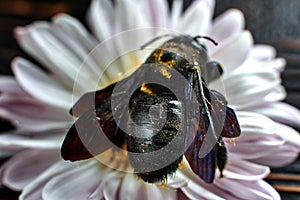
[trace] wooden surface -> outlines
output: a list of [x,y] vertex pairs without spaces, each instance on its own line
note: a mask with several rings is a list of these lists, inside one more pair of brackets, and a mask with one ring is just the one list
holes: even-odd
[[[251,30],[257,43],[266,43],[274,45],[278,51],[278,55],[287,59],[287,67],[282,76],[284,85],[288,93],[287,99],[285,101],[299,108],[300,108],[300,30],[299,26],[300,22],[300,0],[253,0],[249,1],[241,0],[217,0],[216,15],[231,7],[240,8],[245,14],[247,22],[247,28]],[[17,55],[21,55],[31,59],[22,52],[14,39],[12,30],[16,26],[25,25],[35,20],[49,20],[52,15],[61,12],[66,12],[82,20],[85,18],[85,11],[89,4],[89,0],[65,0],[61,1],[39,0],[0,0],[0,74],[11,74],[10,66],[10,62],[13,57]],[[274,185],[280,193],[282,199],[300,199],[300,159],[294,163],[284,168],[272,169],[272,174],[267,181]],[[12,192],[4,188],[0,188],[0,199],[17,199],[18,193]],[[9,123],[0,120],[0,131],[9,128]],[[186,7],[193,0],[186,0]]]

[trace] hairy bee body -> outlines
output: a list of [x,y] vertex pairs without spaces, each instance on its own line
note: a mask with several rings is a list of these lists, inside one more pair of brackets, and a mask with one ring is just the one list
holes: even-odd
[[[180,163],[185,156],[192,170],[207,183],[211,183],[214,178],[216,167],[220,170],[221,176],[227,160],[227,152],[222,137],[237,137],[241,132],[234,111],[226,105],[226,100],[220,93],[208,89],[206,84],[220,77],[222,73],[222,68],[218,63],[209,61],[205,47],[198,41],[199,37],[191,37],[185,34],[173,37],[154,50],[142,65],[130,76],[102,90],[85,95],[74,107],[80,110],[80,113],[84,113],[68,132],[62,148],[62,155],[64,159],[74,161],[89,158],[101,153],[110,147],[107,143],[107,137],[113,145],[126,148],[129,160],[137,176],[149,183],[160,182],[166,179],[168,175],[174,173],[178,168]],[[85,103],[87,98],[96,98],[94,108],[85,109]],[[149,76],[153,76],[148,83]],[[119,89],[116,93],[114,87]],[[100,127],[100,132],[95,130]],[[87,142],[81,140],[85,138]]]
[[[166,88],[157,85],[154,84],[145,86],[149,90],[157,92],[159,89],[160,95],[152,96],[139,90],[132,96],[130,103],[130,115],[135,125],[131,126],[129,125],[132,134],[127,136],[127,150],[130,152],[138,153],[137,156],[131,157],[129,153],[129,159],[132,165],[137,172],[137,175],[147,182],[159,182],[166,178],[168,174],[176,171],[179,163],[181,162],[183,153],[182,149],[184,149],[184,134],[181,127],[182,117],[182,107],[180,102],[176,98],[172,92]],[[153,171],[156,168],[155,165],[162,165],[165,160],[165,156],[172,157],[173,162],[164,166],[160,169]],[[160,150],[162,152],[158,154],[150,153]],[[165,149],[166,145],[171,145],[169,148]]]

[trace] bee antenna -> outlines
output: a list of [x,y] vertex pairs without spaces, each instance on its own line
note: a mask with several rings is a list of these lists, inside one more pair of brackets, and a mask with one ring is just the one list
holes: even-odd
[[207,36],[203,36],[197,35],[199,36],[196,36],[192,39],[196,40],[201,39],[201,38],[209,40],[211,42],[216,46],[219,44],[214,40],[211,38]]
[[175,35],[173,34],[163,34],[165,35],[161,35],[154,38],[149,41],[143,45],[142,44],[141,49],[143,49],[156,41],[162,38],[167,37],[171,37]]

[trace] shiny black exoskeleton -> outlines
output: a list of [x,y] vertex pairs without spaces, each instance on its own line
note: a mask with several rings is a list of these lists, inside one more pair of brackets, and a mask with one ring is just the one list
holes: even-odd
[[[150,183],[163,181],[170,174],[176,171],[184,155],[194,173],[210,184],[214,180],[216,166],[221,173],[225,167],[227,159],[226,147],[222,137],[236,137],[240,135],[240,129],[237,119],[233,110],[227,106],[226,98],[216,91],[208,89],[206,84],[220,77],[223,68],[217,62],[209,61],[205,47],[198,41],[201,37],[191,37],[187,35],[174,36],[152,52],[146,60],[132,75],[97,92],[84,95],[73,107],[73,115],[80,117],[70,129],[64,141],[61,152],[64,159],[74,161],[90,158],[101,153],[115,145],[128,151],[128,158],[137,175],[145,181]],[[91,107],[87,102],[94,97],[95,105]]]

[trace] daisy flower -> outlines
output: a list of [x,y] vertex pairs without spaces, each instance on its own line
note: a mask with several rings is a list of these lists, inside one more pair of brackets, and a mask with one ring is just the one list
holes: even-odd
[[[1,184],[13,190],[21,191],[20,199],[255,199],[280,199],[278,193],[263,180],[269,173],[269,166],[280,166],[290,163],[298,156],[300,149],[299,134],[289,126],[300,124],[300,113],[296,108],[281,102],[286,95],[280,81],[280,74],[285,65],[285,60],[275,57],[275,49],[266,45],[253,45],[253,40],[249,31],[244,30],[244,19],[241,12],[233,9],[212,20],[215,2],[211,0],[196,0],[182,13],[183,1],[175,0],[170,12],[166,0],[118,0],[113,6],[110,0],[93,0],[88,13],[88,22],[91,33],[77,20],[65,13],[53,17],[52,22],[40,21],[24,27],[17,27],[14,32],[21,47],[48,71],[45,71],[29,61],[19,57],[13,60],[12,66],[15,77],[0,76],[0,116],[9,120],[17,129],[0,135],[0,148],[3,155],[13,155],[1,168]],[[212,184],[207,184],[194,174],[185,160],[182,167],[167,180],[166,185],[145,183],[131,173],[119,171],[100,163],[95,159],[91,159],[72,163],[62,160],[60,156],[60,148],[66,133],[73,122],[73,118],[69,114],[69,110],[75,101],[84,93],[97,88],[101,88],[118,79],[125,73],[133,70],[141,64],[146,55],[131,53],[146,42],[163,33],[175,32],[193,35],[207,35],[218,41],[219,46],[215,47],[207,42],[207,49],[211,59],[218,61],[224,65],[223,80],[214,82],[208,86],[225,94],[230,107],[235,109],[242,131],[241,136],[234,141],[230,140],[225,141],[228,151],[229,159],[222,179],[217,176]],[[104,72],[105,66],[124,53],[131,52],[124,57],[115,61],[115,65]],[[114,157],[112,165],[123,163],[122,157]],[[99,74],[101,79],[99,84]]]

